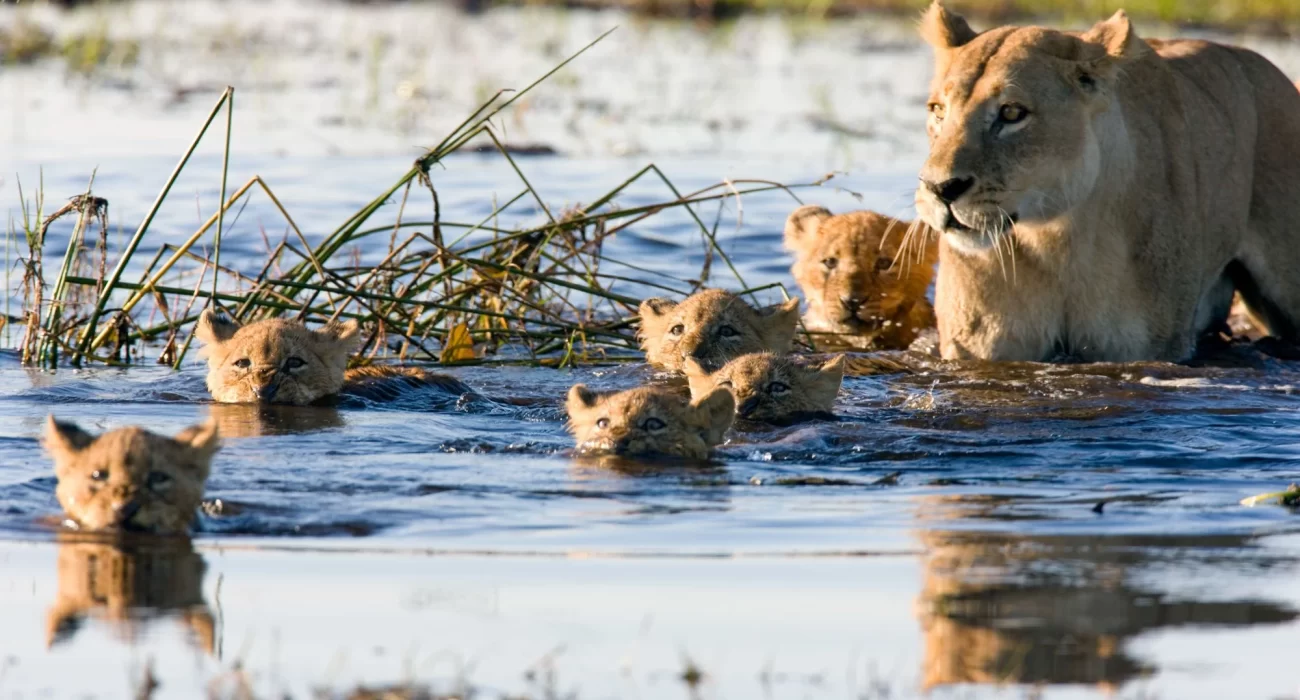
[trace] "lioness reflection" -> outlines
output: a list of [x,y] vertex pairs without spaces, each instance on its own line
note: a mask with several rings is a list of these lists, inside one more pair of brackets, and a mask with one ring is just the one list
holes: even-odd
[[916,610],[924,634],[923,688],[952,684],[1094,684],[1108,689],[1158,670],[1128,650],[1130,641],[1149,631],[1189,625],[1227,627],[1282,623],[1296,619],[1297,610],[1262,600],[1195,600],[1149,586],[1148,562],[1209,556],[1207,549],[1250,547],[1249,538],[1226,536],[1208,538],[1128,537],[1044,537],[952,531],[928,531],[919,535],[927,550],[922,591]]
[[115,540],[94,540],[65,538],[60,545],[58,557],[58,594],[47,615],[47,645],[52,646],[71,639],[87,618],[94,618],[109,626],[114,634],[125,641],[134,642],[147,624],[162,618],[174,618],[191,631],[193,643],[209,654],[214,648],[214,619],[203,597],[202,583],[206,565],[187,539]]

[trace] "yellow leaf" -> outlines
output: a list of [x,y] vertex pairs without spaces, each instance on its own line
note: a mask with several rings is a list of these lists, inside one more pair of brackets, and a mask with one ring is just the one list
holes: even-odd
[[462,322],[454,326],[446,336],[440,356],[440,362],[446,364],[475,359],[476,356],[467,324]]

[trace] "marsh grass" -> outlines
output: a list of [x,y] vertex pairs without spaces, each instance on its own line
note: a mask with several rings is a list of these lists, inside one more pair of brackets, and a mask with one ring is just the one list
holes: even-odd
[[[46,217],[43,187],[30,205],[23,199],[22,226],[28,253],[21,259],[24,331],[19,345],[24,363],[48,367],[93,363],[124,364],[152,359],[179,368],[191,346],[192,324],[209,304],[244,323],[275,316],[317,323],[355,318],[364,328],[360,361],[409,360],[454,364],[513,362],[557,366],[635,357],[637,298],[614,290],[627,284],[684,295],[711,283],[744,288],[747,284],[716,239],[724,208],[754,193],[792,190],[787,185],[764,181],[730,181],[684,193],[655,164],[647,165],[591,202],[561,211],[553,209],[500,140],[492,119],[599,41],[605,34],[519,92],[499,91],[419,159],[401,177],[313,245],[267,182],[254,175],[227,196],[234,88],[225,90],[136,229],[111,264],[107,258],[108,202],[86,190]],[[201,141],[224,120],[225,130],[220,207],[182,243],[161,245],[147,263],[137,255],[161,206]],[[454,221],[443,217],[437,182],[455,165],[447,159],[471,142],[493,144],[518,178],[517,192],[476,221]],[[702,269],[691,279],[655,273],[605,254],[606,244],[621,231],[674,211],[697,227],[705,253]],[[287,234],[279,244],[264,238],[268,260],[256,271],[240,271],[221,264],[222,239],[251,197],[265,197],[283,219]],[[632,185],[645,182],[663,186],[665,200],[622,209],[616,202]],[[46,233],[56,220],[77,217],[62,258],[46,257]],[[538,214],[533,222],[512,228],[500,223],[504,215],[517,220],[521,211]],[[408,214],[418,204],[431,207],[432,217]],[[735,280],[718,283],[719,269]]]

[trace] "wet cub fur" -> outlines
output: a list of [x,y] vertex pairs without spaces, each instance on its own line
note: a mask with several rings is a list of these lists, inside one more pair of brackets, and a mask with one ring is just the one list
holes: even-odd
[[755,309],[739,297],[723,290],[709,289],[697,293],[680,302],[662,298],[646,299],[640,306],[641,325],[639,335],[648,362],[660,368],[681,371],[685,358],[692,358],[706,369],[715,370],[731,359],[747,353],[766,350],[782,353],[790,351],[798,321],[798,300],[794,299],[772,306]]
[[925,231],[914,235],[920,249],[901,250],[910,224],[866,210],[835,215],[821,206],[803,206],[792,213],[785,224],[784,246],[796,256],[791,271],[809,304],[804,321],[810,331],[838,334],[829,340],[834,344],[861,349],[906,349],[921,331],[935,326],[934,309],[925,296],[934,276],[938,253],[937,241]]
[[70,423],[56,421],[52,416],[48,419],[43,444],[54,459],[57,480],[56,495],[67,516],[84,530],[122,529],[167,534],[183,534],[188,531],[201,500],[213,455],[219,447],[218,432],[214,421],[184,429],[172,439],[135,427],[122,428],[95,437]]
[[188,539],[169,539],[127,544],[117,542],[67,541],[60,545],[58,555],[58,594],[47,614],[47,645],[53,646],[72,637],[87,618],[98,618],[126,641],[135,641],[139,636],[141,624],[153,618],[174,617],[189,629],[197,646],[210,654],[214,649],[215,621],[203,597],[202,582],[206,566],[201,556],[194,551]]
[[566,407],[569,415],[567,428],[575,437],[579,450],[590,452],[611,452],[618,455],[637,456],[665,455],[697,460],[707,459],[712,447],[721,443],[734,418],[735,401],[729,391],[718,390],[691,402],[665,389],[643,387],[615,393],[597,393],[578,383],[569,390]]
[[692,396],[697,399],[721,388],[729,389],[735,398],[737,416],[749,420],[782,423],[815,416],[830,414],[844,374],[844,355],[839,355],[819,366],[796,361],[793,357],[764,352],[744,355],[729,362],[716,372],[708,373],[698,363],[688,360],[685,369]]
[[273,318],[244,325],[210,309],[200,317],[195,333],[204,344],[202,352],[209,364],[207,386],[215,401],[226,403],[267,403],[305,405],[345,392],[362,398],[391,399],[406,384],[438,386],[457,393],[469,392],[468,388],[452,377],[415,368],[378,366],[347,369],[348,357],[356,349],[359,328],[355,321],[327,324],[319,329],[311,329],[299,322]]

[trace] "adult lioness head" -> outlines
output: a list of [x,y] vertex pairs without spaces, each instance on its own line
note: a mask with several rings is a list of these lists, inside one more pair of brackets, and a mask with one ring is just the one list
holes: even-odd
[[1065,215],[1093,190],[1101,173],[1104,126],[1098,126],[1098,117],[1112,108],[1114,83],[1124,63],[1151,52],[1150,47],[1136,36],[1122,11],[1081,35],[1034,27],[1001,27],[976,34],[962,17],[952,14],[936,0],[922,20],[922,35],[935,49],[936,69],[928,102],[930,151],[915,198],[920,217],[943,235],[949,246],[961,253],[977,253],[998,244],[1017,223],[1041,224]]
[[835,334],[826,340],[834,344],[863,348],[906,349],[922,330],[935,326],[933,310],[925,295],[933,279],[938,246],[922,223],[911,224],[867,210],[834,215],[823,207],[810,205],[797,208],[789,217],[784,228],[784,246],[796,255],[792,273],[809,305],[805,320],[809,330]]

